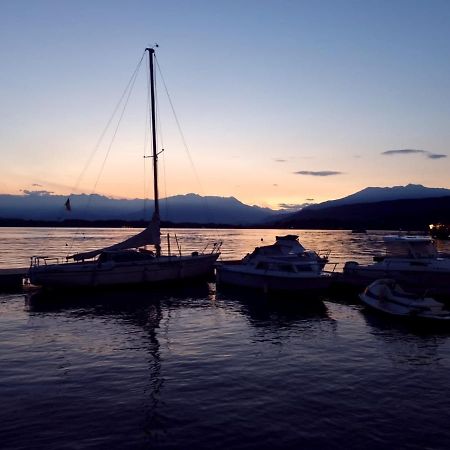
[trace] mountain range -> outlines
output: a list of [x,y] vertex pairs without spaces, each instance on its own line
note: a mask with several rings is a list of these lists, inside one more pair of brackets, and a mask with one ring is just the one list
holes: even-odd
[[321,209],[331,207],[362,203],[373,203],[385,201],[432,198],[442,197],[450,195],[450,189],[440,188],[429,188],[419,184],[409,184],[405,186],[383,187],[369,187],[343,198],[335,200],[326,201],[319,204],[309,206],[308,209]]
[[[65,204],[68,196],[54,195],[44,192],[29,192],[24,195],[16,195],[0,194],[0,219],[21,219],[38,221],[77,220],[113,220],[136,221],[149,220],[153,212],[153,202],[140,199],[113,199],[105,196],[80,194],[70,196],[71,211],[66,210]],[[261,222],[273,216],[277,212],[267,208],[246,205],[233,197],[203,196],[195,194],[187,194],[169,197],[160,200],[160,214],[162,220],[177,223],[209,223],[242,225]]]
[[450,224],[450,190],[442,188],[428,188],[421,185],[409,184],[406,186],[382,187],[369,187],[344,198],[309,206],[297,212],[279,217],[269,221],[269,226],[274,227],[286,228],[315,229],[319,228],[328,229],[380,229],[427,230],[429,224],[441,222]]
[[[450,221],[450,189],[425,187],[421,185],[410,184],[406,186],[382,187],[369,187],[343,198],[308,206],[296,212],[270,209],[247,205],[233,197],[203,196],[195,194],[177,195],[160,200],[161,219],[170,223],[218,224],[222,225],[309,228],[410,228],[420,226],[437,221]],[[0,219],[21,219],[39,221],[85,220],[92,221],[108,220],[135,221],[149,220],[153,211],[153,202],[140,199],[115,199],[99,195],[74,195],[70,196],[71,212],[65,209],[66,196],[56,195],[43,191],[28,191],[22,195],[0,194]]]
[[441,197],[395,200],[376,202],[338,205],[324,208],[308,208],[293,214],[272,221],[267,225],[273,228],[320,229],[379,229],[416,231],[421,230],[426,231],[431,223],[450,223],[450,196]]

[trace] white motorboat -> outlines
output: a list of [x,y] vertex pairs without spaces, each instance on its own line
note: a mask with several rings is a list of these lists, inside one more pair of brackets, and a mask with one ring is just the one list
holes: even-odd
[[[185,256],[170,254],[169,244],[169,254],[165,256],[161,254],[158,184],[158,154],[156,132],[155,87],[154,68],[155,52],[153,48],[146,48],[149,57],[150,85],[150,110],[152,146],[154,200],[154,213],[150,224],[141,232],[123,241],[108,247],[75,254],[68,257],[65,262],[55,261],[44,256],[32,256],[28,277],[33,285],[47,287],[87,287],[136,284],[175,281],[207,276],[214,273],[214,265],[219,255],[220,243],[215,244],[211,252],[206,254],[195,252]],[[155,245],[155,252],[146,250],[146,245]]]
[[450,311],[446,310],[443,304],[430,297],[413,294],[405,292],[393,279],[381,279],[370,284],[360,296],[361,301],[366,305],[379,311],[392,315],[412,318],[433,320],[446,321],[450,321]]
[[313,251],[305,249],[298,240],[298,235],[276,236],[276,242],[272,245],[259,247],[239,261],[225,261],[216,266],[216,275],[218,284],[228,285],[261,290],[266,293],[275,292],[294,292],[308,291],[315,292],[326,289],[330,285],[332,277],[331,273],[323,271],[324,266],[328,261],[328,254],[322,256]]
[[362,264],[352,261],[346,263],[343,270],[344,280],[352,284],[364,286],[375,280],[385,278],[392,278],[409,289],[422,292],[428,288],[433,294],[446,296],[450,294],[450,259],[439,256],[433,241],[429,236],[404,236],[385,236],[384,241],[386,248],[386,255],[375,257],[373,264]]

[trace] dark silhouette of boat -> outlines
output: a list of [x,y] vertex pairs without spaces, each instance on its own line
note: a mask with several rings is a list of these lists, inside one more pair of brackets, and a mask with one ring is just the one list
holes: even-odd
[[430,234],[433,239],[447,240],[450,239],[450,224],[437,223],[429,225],[430,230]]
[[[152,219],[146,228],[139,233],[123,241],[108,247],[71,255],[66,259],[75,261],[60,263],[44,256],[33,256],[28,276],[32,284],[39,286],[55,288],[76,287],[99,287],[121,285],[154,284],[164,282],[175,282],[187,279],[209,277],[214,271],[214,265],[219,255],[220,243],[215,243],[210,253],[204,253],[194,252],[189,255],[174,255],[170,253],[170,240],[168,244],[168,255],[161,255],[161,248],[158,186],[158,152],[156,136],[155,79],[154,67],[155,51],[152,47],[147,49],[149,60],[150,97],[150,108],[153,172],[154,210]],[[146,250],[146,245],[154,245],[155,251]],[[70,210],[70,201],[66,200],[66,208]]]

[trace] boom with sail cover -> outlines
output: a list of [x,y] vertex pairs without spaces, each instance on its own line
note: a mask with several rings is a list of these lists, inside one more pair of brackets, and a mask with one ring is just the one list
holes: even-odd
[[108,247],[87,252],[80,253],[69,256],[68,259],[74,259],[74,261],[79,261],[92,258],[105,251],[114,251],[142,247],[146,245],[153,245],[157,246],[160,245],[160,221],[159,217],[155,212],[149,225],[141,232],[121,242]]

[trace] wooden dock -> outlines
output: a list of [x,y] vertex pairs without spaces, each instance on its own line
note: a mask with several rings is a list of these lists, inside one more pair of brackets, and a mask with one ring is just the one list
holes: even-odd
[[20,289],[23,285],[23,281],[28,271],[28,268],[12,268],[10,269],[0,269],[0,289],[5,289],[9,290],[14,289]]

